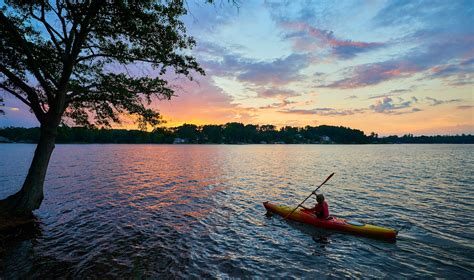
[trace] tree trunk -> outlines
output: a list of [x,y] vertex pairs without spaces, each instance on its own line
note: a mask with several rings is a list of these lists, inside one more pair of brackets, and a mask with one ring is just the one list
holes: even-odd
[[55,145],[54,145],[57,134],[57,126],[45,125],[41,125],[40,138],[31,164],[28,173],[21,190],[3,200],[0,200],[0,216],[27,217],[32,215],[32,211],[39,208],[43,199],[43,186],[50,158],[54,149]]

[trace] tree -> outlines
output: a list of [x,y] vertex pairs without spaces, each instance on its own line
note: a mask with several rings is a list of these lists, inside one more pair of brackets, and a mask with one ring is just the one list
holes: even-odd
[[226,123],[223,129],[223,134],[225,138],[225,142],[228,143],[239,143],[244,141],[243,136],[244,138],[244,125],[241,123],[233,122],[229,122],[231,123]]
[[246,125],[245,125],[243,133],[244,141],[247,143],[257,143],[259,142],[258,135],[258,125],[248,124]]
[[261,139],[266,142],[269,143],[275,141],[277,137],[278,133],[276,130],[276,127],[273,125],[261,125],[258,130],[261,136]]
[[223,129],[221,125],[204,125],[202,128],[202,134],[206,142],[215,143],[221,143],[222,141],[222,131]]
[[192,124],[184,124],[176,128],[176,131],[177,137],[181,138],[186,139],[191,142],[195,142],[198,138],[198,128],[196,125]]
[[298,128],[289,126],[285,126],[280,129],[280,134],[283,141],[288,144],[294,143],[296,136],[299,133]]
[[[126,113],[135,115],[140,126],[157,125],[160,121],[159,113],[147,107],[153,99],[170,99],[175,92],[162,76],[171,70],[192,80],[192,73],[205,74],[193,57],[185,53],[196,44],[194,39],[186,34],[186,29],[180,17],[186,13],[185,5],[182,0],[154,1],[150,0],[132,1],[118,0],[114,1],[98,0],[73,1],[67,0],[46,1],[6,0],[0,10],[0,89],[17,98],[30,108],[40,123],[40,136],[30,168],[20,191],[0,202],[0,213],[10,216],[27,216],[40,206],[43,199],[43,185],[49,161],[53,151],[59,125],[66,120],[77,125],[91,125],[108,126],[113,122],[120,122],[119,114]],[[152,76],[141,76],[133,73],[133,68],[148,65],[157,73]]]
[[4,110],[2,109],[1,108],[4,107],[3,99],[4,98],[0,97],[0,114],[1,115],[5,114]]

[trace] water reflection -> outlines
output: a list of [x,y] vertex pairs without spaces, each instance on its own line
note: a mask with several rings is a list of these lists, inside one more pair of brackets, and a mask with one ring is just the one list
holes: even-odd
[[[474,179],[470,171],[474,162],[474,151],[470,145],[381,145],[371,146],[255,145],[237,146],[215,145],[189,146],[155,145],[58,145],[53,157],[45,188],[46,194],[43,206],[37,213],[38,221],[32,229],[10,237],[1,235],[0,278],[86,278],[98,275],[102,278],[187,278],[268,277],[269,270],[275,278],[313,278],[323,275],[340,278],[375,277],[443,277],[468,278],[474,274],[473,232],[466,229],[473,227],[472,183]],[[338,174],[322,189],[334,214],[378,225],[402,228],[399,241],[391,244],[313,228],[275,217],[268,218],[261,203],[268,200],[288,205],[297,205],[328,173]],[[3,197],[14,192],[26,172],[34,147],[30,145],[0,145],[0,193]],[[447,197],[455,207],[445,207]]]

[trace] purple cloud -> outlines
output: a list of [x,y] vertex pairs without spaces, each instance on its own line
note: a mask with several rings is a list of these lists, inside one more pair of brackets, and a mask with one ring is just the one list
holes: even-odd
[[289,101],[288,99],[284,99],[280,102],[274,103],[266,106],[262,106],[257,109],[273,109],[282,108],[288,106],[288,105],[296,103],[295,101]]
[[265,85],[263,84],[283,85],[300,80],[304,77],[299,72],[310,64],[310,59],[309,55],[301,54],[291,54],[289,56],[269,62],[264,61],[260,62],[248,61],[243,63],[243,68],[241,73],[237,77],[240,81],[249,82],[255,84]]
[[[347,77],[322,86],[322,87],[348,89],[364,87],[374,85],[390,80],[408,77],[421,72],[432,69],[436,69],[448,61],[456,58],[460,56],[465,56],[474,51],[474,36],[471,38],[459,38],[454,41],[446,41],[429,45],[426,50],[422,50],[416,49],[404,56],[399,58],[381,62],[365,64],[360,65],[346,69]],[[472,72],[472,69],[466,67],[462,68],[448,68],[443,71],[439,70],[443,76],[450,74],[454,74]],[[430,78],[432,74],[425,77]]]
[[278,23],[284,30],[289,32],[283,38],[293,40],[294,50],[303,52],[314,51],[320,49],[328,49],[333,56],[339,59],[349,59],[353,58],[359,54],[371,51],[386,45],[384,43],[372,42],[360,42],[356,41],[339,39],[334,36],[333,32],[316,28],[303,21],[298,22],[282,21]]
[[411,107],[412,101],[405,101],[401,98],[399,103],[395,103],[393,99],[389,97],[386,97],[381,100],[376,101],[376,103],[372,105],[369,106],[369,109],[373,110],[374,112],[388,114],[404,114],[404,113],[420,111],[420,109],[414,108],[410,111],[400,111],[400,110]]
[[304,76],[300,74],[300,71],[308,66],[311,62],[311,57],[307,54],[292,54],[286,57],[277,59],[272,61],[257,61],[244,58],[212,44],[202,45],[202,52],[206,54],[216,55],[220,52],[228,53],[219,57],[219,59],[209,58],[204,56],[200,59],[203,67],[209,75],[236,77],[238,80],[260,86],[269,85],[283,85],[302,80]]
[[451,103],[461,102],[464,100],[460,99],[443,100],[439,100],[431,97],[426,97],[426,101],[427,100],[431,102],[430,106],[436,106],[444,104]]
[[313,109],[292,109],[282,110],[278,112],[289,114],[309,115],[330,116],[344,116],[357,114],[366,112],[366,109],[346,109],[324,108],[315,108]]
[[283,97],[285,98],[299,95],[298,93],[292,90],[276,88],[266,88],[258,91],[258,96],[262,98],[266,98]]
[[407,92],[409,92],[412,90],[410,89],[396,89],[398,90],[393,90],[387,93],[379,95],[373,95],[368,97],[367,99],[376,99],[388,97],[397,96]]
[[349,68],[347,72],[348,78],[344,78],[325,85],[321,85],[321,87],[335,88],[346,89],[363,87],[377,84],[384,81],[397,78],[406,77],[411,74],[415,73],[419,70],[418,66],[408,61],[402,61],[398,62],[394,61],[386,61],[386,62],[366,64],[361,65]]
[[[389,3],[373,20],[374,28],[398,27],[411,32],[407,35],[393,40],[390,44],[402,47],[409,46],[409,51],[399,56],[383,61],[358,65],[358,66],[346,68],[344,73],[348,74],[343,78],[321,86],[325,87],[346,89],[364,87],[374,85],[391,80],[409,77],[419,73],[425,78],[441,78],[460,75],[471,75],[474,71],[473,67],[474,39],[474,31],[472,23],[474,12],[471,1],[458,1],[454,2],[440,1],[433,3],[427,3],[423,1],[394,1]],[[469,83],[469,78],[452,82],[461,85]],[[439,20],[447,18],[451,20]]]
[[450,64],[435,66],[430,69],[431,73],[426,78],[434,79],[437,78],[443,78],[453,76],[460,76],[460,78],[468,74],[474,74],[474,58],[470,58],[472,59],[467,59],[460,62],[456,64]]

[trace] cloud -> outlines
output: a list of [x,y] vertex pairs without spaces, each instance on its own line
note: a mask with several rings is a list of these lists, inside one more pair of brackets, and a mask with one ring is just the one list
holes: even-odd
[[281,28],[288,32],[284,35],[284,39],[289,39],[293,41],[294,50],[301,52],[311,52],[322,49],[327,49],[335,57],[339,59],[349,59],[353,58],[359,54],[374,50],[384,46],[384,43],[372,42],[363,42],[339,39],[334,36],[334,32],[316,28],[307,23],[302,21],[298,22],[286,21],[281,21],[279,24]]
[[393,98],[387,97],[386,97],[381,100],[377,100],[375,104],[368,106],[370,107],[368,108],[377,113],[390,114],[405,114],[405,113],[421,111],[420,109],[414,108],[410,111],[402,111],[403,109],[410,108],[412,103],[412,101],[404,101],[401,97],[399,103],[394,102]]
[[210,56],[214,58],[218,58],[223,56],[222,55],[230,52],[229,50],[215,43],[210,42],[206,41],[200,41],[198,42],[197,42],[196,46],[193,50],[194,53],[202,58],[204,56]]
[[349,68],[345,70],[347,78],[344,78],[325,85],[320,85],[320,87],[347,89],[359,88],[378,84],[384,81],[403,77],[407,77],[417,72],[419,68],[418,66],[410,62],[385,61],[387,62],[364,64]]
[[[344,72],[348,77],[340,79],[325,85],[321,85],[321,87],[346,89],[364,87],[374,85],[391,80],[410,77],[414,75],[430,69],[436,69],[441,68],[444,63],[461,56],[474,52],[474,36],[471,38],[458,38],[454,41],[448,40],[431,44],[427,44],[427,49],[415,49],[408,54],[395,59],[380,62],[364,64],[353,67],[346,68]],[[425,78],[435,78],[455,74],[472,72],[472,69],[465,67],[448,67],[438,70],[439,74],[431,73],[425,74]]]
[[285,107],[291,104],[295,104],[297,102],[293,101],[289,101],[288,99],[284,99],[279,102],[275,103],[265,106],[258,107],[258,109],[277,109]]
[[[378,15],[373,20],[374,28],[382,30],[389,28],[400,31],[401,36],[390,41],[391,46],[406,51],[400,51],[386,60],[362,64],[343,69],[344,76],[326,84],[320,86],[323,87],[344,89],[365,87],[379,84],[387,81],[411,77],[416,74],[420,75],[422,79],[427,78],[432,79],[443,78],[460,75],[468,75],[473,73],[474,33],[472,26],[474,15],[471,1],[458,1],[454,2],[440,1],[434,3],[422,1],[389,1],[387,6],[379,11]],[[451,83],[458,85],[466,85],[470,79],[455,80]],[[447,18],[452,19],[448,21],[442,20]]]
[[470,109],[474,108],[474,106],[472,105],[459,105],[461,106],[457,106],[456,108],[462,110]]
[[431,97],[426,97],[426,100],[430,101],[430,106],[436,106],[444,104],[451,103],[461,102],[464,100],[460,99],[443,100],[439,100]]
[[289,114],[306,115],[332,116],[343,116],[352,115],[356,114],[363,113],[367,110],[363,109],[345,109],[325,108],[316,108],[312,109],[290,109],[278,111],[278,112],[283,113]]
[[401,95],[404,93],[409,92],[413,89],[396,89],[398,90],[393,90],[388,92],[384,94],[378,95],[372,95],[367,98],[368,99],[377,99],[387,97],[389,97]]
[[243,68],[241,73],[237,77],[240,81],[248,82],[259,85],[264,85],[268,84],[277,85],[284,85],[295,81],[302,80],[304,76],[300,75],[300,71],[308,66],[310,62],[309,56],[304,54],[291,54],[289,56],[269,62],[264,61],[260,62],[253,62],[249,61],[243,62]]
[[190,81],[183,79],[173,81],[178,87],[176,91],[177,96],[168,101],[162,101],[153,103],[163,116],[163,118],[169,122],[169,125],[177,125],[184,122],[201,124],[204,123],[223,123],[231,121],[251,122],[255,116],[253,111],[242,107],[234,103],[234,98],[227,93],[215,84],[209,76],[196,77],[195,81]]
[[474,85],[474,75],[471,76],[458,78],[450,82],[449,83],[450,86],[459,86]]
[[445,78],[453,76],[457,77],[457,80],[453,82],[455,83],[460,81],[474,83],[474,79],[472,75],[474,72],[474,58],[469,58],[471,59],[466,59],[458,63],[452,64],[440,65],[432,67],[429,71],[429,74],[426,75],[425,78],[430,79]]
[[306,54],[293,54],[271,61],[258,61],[245,58],[224,49],[218,49],[212,45],[203,46],[206,54],[214,54],[220,52],[224,52],[219,59],[209,59],[209,57],[205,57],[201,59],[201,64],[209,75],[235,77],[242,82],[263,86],[266,85],[285,85],[294,82],[303,80],[305,76],[299,73],[304,69],[309,66],[312,60],[310,55]]
[[265,88],[258,90],[258,97],[265,98],[270,98],[281,97],[285,98],[289,97],[298,96],[299,94],[293,90],[276,88]]
[[[437,0],[428,2],[417,0],[402,0],[400,1],[388,1],[386,6],[378,12],[378,14],[373,18],[373,22],[378,26],[399,26],[415,28],[421,25],[427,24],[449,26],[461,26],[461,28],[466,29],[472,28],[472,18],[473,14],[472,5],[472,1],[467,0],[455,1],[449,1]],[[454,14],[457,18],[449,21],[438,19],[444,19],[452,17]]]

